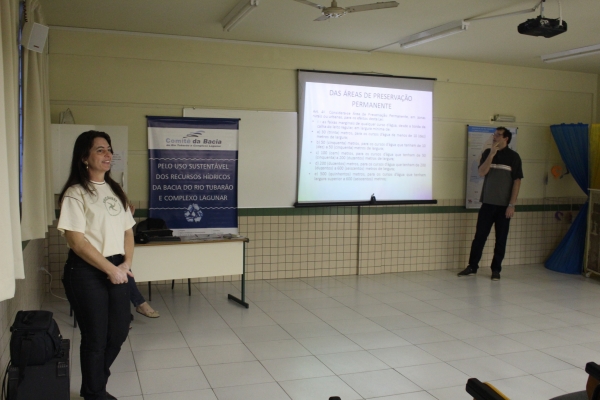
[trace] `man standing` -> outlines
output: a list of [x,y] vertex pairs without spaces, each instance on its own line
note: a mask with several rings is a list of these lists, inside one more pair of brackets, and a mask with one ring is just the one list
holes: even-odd
[[468,266],[462,271],[458,273],[459,277],[469,276],[477,273],[485,244],[492,227],[494,224],[496,237],[493,260],[491,266],[492,273],[491,280],[496,281],[500,280],[501,264],[504,257],[509,230],[510,220],[514,215],[517,198],[523,176],[520,155],[508,147],[513,135],[506,127],[498,127],[493,136],[493,143],[491,149],[486,149],[482,155],[478,171],[480,176],[485,176],[481,197],[482,206],[479,211],[474,239],[472,243]]

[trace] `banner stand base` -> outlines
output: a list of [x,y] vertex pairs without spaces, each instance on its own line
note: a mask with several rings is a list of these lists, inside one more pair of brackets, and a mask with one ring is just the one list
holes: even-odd
[[245,307],[245,308],[249,308],[249,304],[242,300],[230,294],[228,294],[228,299],[233,301]]
[[243,306],[248,309],[249,308],[249,304],[245,301],[245,263],[246,259],[245,257],[246,247],[246,243],[250,241],[246,237],[243,244],[243,261],[242,266],[243,266],[241,278],[241,299],[240,299],[236,297],[231,294],[228,294],[228,300],[231,300]]

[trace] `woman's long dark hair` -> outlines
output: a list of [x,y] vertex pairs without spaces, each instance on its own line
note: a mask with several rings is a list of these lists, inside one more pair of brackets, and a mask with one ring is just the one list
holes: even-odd
[[[88,171],[83,160],[88,158],[94,142],[94,139],[99,137],[105,139],[111,147],[111,154],[113,152],[110,137],[107,133],[98,131],[91,130],[80,134],[76,140],[73,150],[70,172],[69,176],[61,192],[58,203],[62,203],[64,195],[68,188],[74,185],[81,185],[90,195],[94,195],[94,189],[90,181]],[[125,210],[128,208],[128,200],[126,195],[120,185],[111,178],[110,171],[107,171],[104,176],[106,182],[121,201]]]

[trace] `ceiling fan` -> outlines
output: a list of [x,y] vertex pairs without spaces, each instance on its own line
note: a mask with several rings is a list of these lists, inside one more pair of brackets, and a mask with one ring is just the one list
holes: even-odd
[[294,0],[300,3],[305,4],[320,9],[322,12],[322,16],[314,20],[317,21],[323,21],[332,18],[339,18],[349,13],[373,10],[396,7],[400,4],[395,1],[380,2],[368,4],[346,7],[339,7],[336,0],[332,0],[330,7],[320,5],[307,0]]

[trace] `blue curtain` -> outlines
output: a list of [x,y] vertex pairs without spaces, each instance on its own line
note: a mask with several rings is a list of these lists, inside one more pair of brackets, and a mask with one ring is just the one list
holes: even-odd
[[[588,195],[589,175],[588,153],[589,149],[588,132],[588,124],[562,124],[551,126],[551,131],[562,158],[567,167],[582,190]],[[553,253],[545,263],[545,267],[554,271],[572,274],[578,274],[582,272],[586,236],[588,201],[581,208],[567,233]]]

